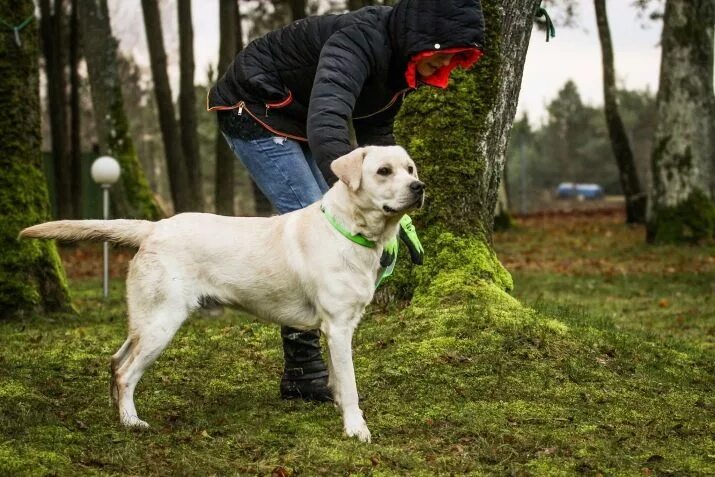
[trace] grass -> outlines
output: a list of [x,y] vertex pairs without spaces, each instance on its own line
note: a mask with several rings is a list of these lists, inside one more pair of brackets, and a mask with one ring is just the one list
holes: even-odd
[[653,248],[640,243],[641,230],[621,226],[617,217],[520,220],[516,229],[495,237],[500,256],[515,276],[515,296],[535,309],[508,306],[507,312],[478,299],[425,313],[412,310],[372,311],[357,331],[355,356],[358,385],[374,442],[368,445],[342,438],[339,414],[332,406],[281,401],[276,390],[282,366],[278,328],[258,324],[232,312],[218,318],[194,316],[179,332],[171,345],[139,384],[136,398],[139,414],[153,426],[146,432],[122,430],[109,400],[108,359],[125,338],[125,313],[120,282],[116,280],[107,304],[98,296],[99,282],[87,278],[71,281],[81,316],[0,323],[0,475],[412,475],[715,475],[715,352],[713,346],[715,247]]

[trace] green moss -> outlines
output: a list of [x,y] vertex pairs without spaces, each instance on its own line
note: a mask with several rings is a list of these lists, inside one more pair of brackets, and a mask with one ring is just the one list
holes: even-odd
[[715,205],[701,190],[695,190],[687,199],[675,207],[654,207],[653,216],[648,226],[648,241],[657,244],[680,243],[695,243],[715,237]]
[[[5,113],[0,122],[0,129],[4,133],[0,163],[0,251],[0,316],[5,317],[40,310],[47,312],[58,311],[69,311],[69,294],[60,261],[54,243],[35,241],[20,241],[17,237],[22,228],[49,220],[49,202],[46,183],[41,167],[40,146],[40,114],[37,57],[37,25],[34,21],[23,32],[23,46],[18,48],[11,37],[4,37],[0,43],[0,70],[3,80],[0,84],[0,106]],[[0,1],[0,10],[13,12],[24,18],[33,13],[33,6],[26,2]]]

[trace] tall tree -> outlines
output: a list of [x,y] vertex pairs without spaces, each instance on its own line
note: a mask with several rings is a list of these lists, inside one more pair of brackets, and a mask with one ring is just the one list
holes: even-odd
[[715,97],[713,91],[713,74],[715,11],[715,0],[666,0],[662,38],[662,55],[657,107],[657,120],[652,161],[652,182],[647,233],[647,239],[652,242],[668,242],[691,241],[713,236],[715,232],[715,207],[711,201],[710,190],[715,144]]
[[[226,215],[231,215],[235,214],[252,216],[257,214],[256,205],[257,200],[262,204],[267,204],[269,214],[270,205],[265,197],[257,187],[243,165],[239,163],[221,133],[217,130],[216,141],[216,158],[215,191],[216,213]],[[218,69],[219,78],[224,73],[239,51],[243,50],[243,34],[241,24],[241,15],[239,2],[235,0],[220,0],[219,5],[220,29],[220,45]],[[267,212],[261,212],[264,216]]]
[[[242,44],[239,6],[237,0],[219,0],[220,39],[218,69],[218,77],[222,76],[235,56],[242,48]],[[220,132],[216,133],[216,158],[215,195],[216,213],[224,215],[234,215],[234,155]]]
[[374,5],[378,3],[376,0],[348,0],[347,4],[348,8],[348,9],[352,11],[357,10],[366,6]]
[[[495,208],[507,141],[515,113],[525,59],[532,28],[533,17],[540,0],[502,0],[482,3],[486,24],[485,55],[471,72],[455,74],[454,85],[443,92],[425,88],[411,95],[403,108],[396,130],[399,142],[406,146],[420,169],[420,178],[427,184],[428,196],[423,210],[417,218],[429,258],[424,269],[406,283],[418,283],[415,293],[418,303],[425,304],[427,300],[447,300],[458,295],[461,300],[486,293],[490,301],[503,304],[506,299],[497,289],[511,289],[511,278],[498,261],[491,247]],[[397,279],[394,286],[399,287],[404,283]],[[483,283],[491,291],[481,288]]]
[[185,161],[189,185],[194,194],[195,206],[197,211],[203,209],[202,177],[200,164],[196,112],[196,97],[194,83],[194,67],[193,31],[191,9],[191,0],[178,0],[177,4],[178,14],[180,69],[180,89],[179,94],[180,132],[183,156]]
[[118,71],[117,60],[117,43],[112,33],[106,0],[79,0],[80,22],[84,44],[84,50],[89,76],[96,131],[100,153],[109,155],[117,159],[122,169],[121,178],[118,185],[112,188],[113,200],[117,215],[124,217],[133,217],[151,219],[158,219],[162,214],[149,187],[139,162],[129,130]]
[[71,0],[71,4],[69,32],[69,58],[70,96],[70,122],[69,149],[71,176],[71,194],[75,218],[81,218],[83,201],[82,192],[82,169],[80,132],[81,124],[80,96],[79,55],[79,41],[80,43],[78,0]]
[[68,148],[67,111],[67,94],[64,57],[65,49],[64,16],[62,0],[40,0],[41,23],[43,55],[45,59],[45,68],[47,79],[47,94],[49,110],[53,165],[56,196],[57,215],[61,218],[73,218],[72,183],[71,177],[72,169]]
[[639,179],[633,153],[623,120],[620,115],[617,95],[613,49],[608,20],[605,0],[594,0],[597,22],[602,53],[603,84],[604,92],[604,108],[612,149],[620,172],[619,176],[622,190],[626,200],[626,222],[631,223],[645,223],[646,203],[646,196]]
[[306,0],[290,0],[291,13],[293,21],[301,19],[306,17]]
[[[3,132],[3,140],[0,145],[0,242],[0,318],[39,313],[71,310],[70,300],[63,269],[54,243],[47,241],[20,241],[16,238],[21,229],[50,219],[48,193],[41,160],[40,114],[37,25],[32,22],[20,31],[21,45],[16,44],[14,35],[6,31],[0,37],[0,106],[3,113],[0,117],[0,128]],[[9,22],[20,24],[26,19],[33,20],[34,4],[25,0],[0,0],[0,10]]]
[[170,181],[172,198],[175,212],[192,211],[198,208],[195,191],[191,189],[188,177],[188,173],[181,145],[179,128],[175,116],[173,101],[167,70],[167,64],[159,8],[156,0],[142,0],[142,6],[145,29],[149,51],[154,88],[167,164]]

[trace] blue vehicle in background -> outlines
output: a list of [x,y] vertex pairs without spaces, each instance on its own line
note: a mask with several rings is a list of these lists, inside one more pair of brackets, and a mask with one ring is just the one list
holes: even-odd
[[566,182],[559,184],[556,190],[556,198],[561,199],[595,200],[601,199],[605,196],[603,187],[597,184],[582,184]]

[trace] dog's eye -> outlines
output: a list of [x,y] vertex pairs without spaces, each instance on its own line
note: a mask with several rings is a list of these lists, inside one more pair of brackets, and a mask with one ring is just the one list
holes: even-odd
[[408,172],[409,174],[413,174],[414,170],[415,169],[411,166],[408,166]]
[[377,174],[379,175],[386,176],[390,175],[392,172],[391,168],[387,167],[382,167],[377,170]]

